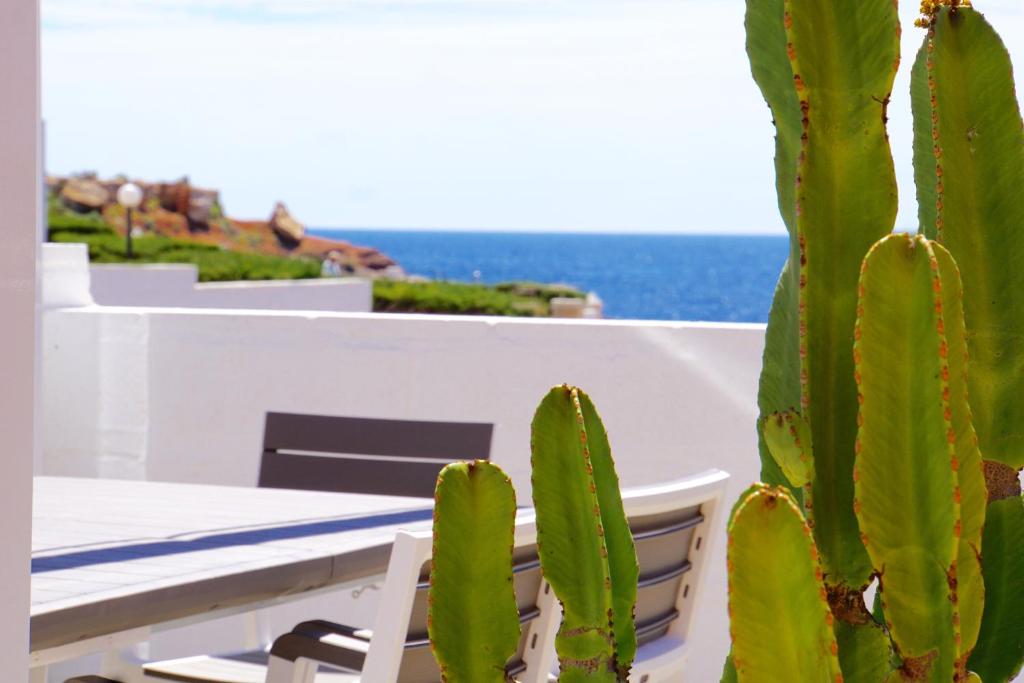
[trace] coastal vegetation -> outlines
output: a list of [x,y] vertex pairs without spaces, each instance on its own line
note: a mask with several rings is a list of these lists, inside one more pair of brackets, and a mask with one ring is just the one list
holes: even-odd
[[[129,258],[126,254],[124,233],[116,230],[106,216],[98,211],[81,212],[71,209],[55,193],[48,197],[48,239],[53,242],[85,243],[88,247],[90,260],[95,263],[188,263],[196,265],[200,282],[246,280],[307,279],[321,277],[321,260],[307,254],[278,255],[259,251],[241,251],[225,245],[166,235],[146,229],[133,237],[133,255]],[[490,285],[470,283],[377,277],[373,279],[373,310],[379,312],[433,313],[544,317],[550,314],[550,300],[555,297],[584,298],[585,293],[565,285],[551,285],[527,282],[513,282]],[[220,211],[213,211],[216,221]]]
[[547,316],[550,312],[550,300],[555,297],[586,298],[583,292],[564,285],[547,285],[525,282],[514,282],[491,285],[445,281],[400,281],[381,279],[373,282],[373,307],[375,311],[386,312],[469,314],[527,317]]
[[[132,233],[141,240],[152,237],[165,238],[149,244],[151,251],[163,254],[174,251],[176,260],[203,260],[205,271],[218,279],[231,279],[236,276],[284,278],[317,276],[321,263],[329,259],[340,271],[371,277],[401,272],[394,261],[377,249],[307,234],[306,227],[293,216],[282,202],[276,202],[267,220],[240,220],[227,216],[218,190],[193,186],[186,177],[172,182],[131,181],[139,188],[142,199],[131,220]],[[129,180],[123,176],[103,180],[94,173],[81,173],[67,177],[49,176],[47,180],[50,231],[96,232],[124,236],[128,216],[116,199],[118,189]],[[179,252],[192,246],[210,247],[226,253],[272,257],[287,260],[251,259],[228,256],[218,259],[193,254],[187,259]],[[91,241],[96,252],[116,261],[116,249],[102,249],[107,242],[113,247],[114,240],[94,236]]]
[[224,249],[219,246],[166,237],[156,234],[144,234],[133,238],[133,256],[126,257],[124,236],[116,232],[99,213],[78,214],[63,208],[51,199],[49,209],[49,240],[53,242],[67,242],[84,243],[88,246],[90,261],[97,263],[190,263],[197,266],[200,281],[291,279],[315,278],[320,276],[320,263],[309,258],[276,256],[264,254],[238,252]]
[[789,0],[747,0],[747,46],[753,73],[775,120],[777,193],[792,245],[770,312],[759,394],[761,479],[740,496],[730,518],[727,562],[732,650],[722,681],[939,681],[1001,683],[1016,677],[1024,660],[1024,512],[1019,476],[1024,460],[1024,376],[1020,358],[1024,324],[1024,272],[1014,265],[1024,256],[1024,135],[1008,52],[994,29],[967,0],[924,0],[919,25],[927,31],[911,72],[915,170],[920,224],[918,235],[891,234],[896,214],[896,178],[885,125],[888,102],[899,61],[900,25],[892,0],[866,0],[847,6]]

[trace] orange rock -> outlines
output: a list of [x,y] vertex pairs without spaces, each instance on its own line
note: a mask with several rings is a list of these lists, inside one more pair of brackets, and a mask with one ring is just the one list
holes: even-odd
[[287,208],[283,202],[278,201],[275,205],[273,212],[269,221],[269,226],[278,236],[286,246],[289,245],[294,246],[301,242],[305,234],[305,226],[298,221],[288,212]]
[[70,178],[64,184],[60,194],[62,201],[71,209],[82,212],[97,211],[110,201],[110,195],[100,182],[93,178]]

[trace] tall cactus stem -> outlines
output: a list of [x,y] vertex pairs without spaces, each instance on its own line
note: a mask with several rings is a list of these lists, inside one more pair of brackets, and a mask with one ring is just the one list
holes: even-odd
[[895,175],[885,127],[886,107],[899,62],[899,18],[892,0],[862,0],[855,11],[840,14],[831,4],[809,0],[785,0],[783,17],[792,81],[799,103],[801,134],[795,181],[795,241],[799,266],[797,320],[801,414],[809,421],[814,441],[813,526],[828,585],[863,591],[871,574],[870,562],[862,546],[852,506],[857,406],[850,349],[856,304],[855,290],[861,259],[871,245],[892,228],[896,213]]
[[[927,674],[924,680],[963,679],[963,633],[959,601],[963,591],[979,589],[973,581],[958,586],[958,563],[965,552],[975,552],[961,544],[961,534],[981,535],[977,517],[984,509],[983,496],[977,495],[978,481],[970,481],[972,511],[969,516],[962,515],[962,482],[961,459],[980,481],[981,469],[976,450],[956,451],[959,443],[954,425],[965,419],[965,396],[950,390],[954,380],[964,385],[963,322],[956,305],[959,289],[955,271],[947,270],[926,238],[893,234],[874,245],[864,260],[859,287],[857,330],[853,353],[860,403],[855,508],[866,547],[880,582],[880,593],[889,630],[902,658],[904,678]],[[904,294],[898,300],[888,295],[893,289]]]

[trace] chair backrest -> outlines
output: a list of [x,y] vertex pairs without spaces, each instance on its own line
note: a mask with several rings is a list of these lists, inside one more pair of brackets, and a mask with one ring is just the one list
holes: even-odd
[[[637,683],[678,680],[688,654],[688,636],[693,620],[695,603],[713,544],[728,474],[718,470],[710,470],[694,476],[657,485],[626,489],[621,496],[634,537],[640,569],[636,614],[639,648],[630,679]],[[374,632],[363,670],[363,680],[408,683],[436,683],[440,678],[426,639],[426,590],[432,535],[425,532],[400,532],[393,549]],[[540,575],[536,552],[536,528],[533,513],[521,512],[517,518],[514,558],[514,579],[523,632],[519,651],[508,668],[521,683],[544,683],[555,659],[554,640],[561,614],[552,591]]]
[[493,425],[484,423],[441,422],[359,418],[269,412],[266,416],[263,450],[258,486],[263,487],[395,495],[433,498],[437,474],[448,463],[460,460],[489,459]]
[[640,569],[636,617],[639,648],[630,679],[638,683],[652,683],[665,680],[679,680],[688,651],[687,642],[694,614],[694,607],[714,537],[718,533],[717,522],[728,474],[718,470],[709,470],[698,475],[657,485],[623,490],[623,503],[634,537]]
[[[361,678],[366,681],[395,681],[399,683],[439,683],[440,673],[429,646],[427,631],[429,565],[432,549],[431,531],[402,532],[396,537]],[[542,578],[537,554],[535,516],[530,512],[522,512],[517,516],[513,554],[513,579],[522,630],[518,652],[508,664],[507,671],[522,683],[546,683],[554,657],[552,646],[560,615],[553,592]]]

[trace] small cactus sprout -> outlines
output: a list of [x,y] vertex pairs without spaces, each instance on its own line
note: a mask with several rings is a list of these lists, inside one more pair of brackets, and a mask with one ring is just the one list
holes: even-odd
[[452,463],[443,469],[439,477],[435,497],[433,556],[430,581],[428,630],[432,648],[444,680],[449,683],[505,683],[505,664],[515,654],[520,638],[520,627],[512,579],[512,554],[516,508],[515,493],[509,478],[497,465],[484,461]]
[[771,454],[783,472],[792,487],[802,487],[813,481],[813,468],[810,426],[801,416],[793,410],[766,415],[761,421],[761,430],[763,438]]
[[565,385],[553,388],[539,405],[533,420],[531,435],[534,502],[537,516],[538,546],[543,573],[562,605],[564,615],[555,641],[561,673],[560,681],[625,681],[637,649],[634,616],[639,571],[633,540],[624,514],[618,483],[605,429],[590,399],[581,390]]

